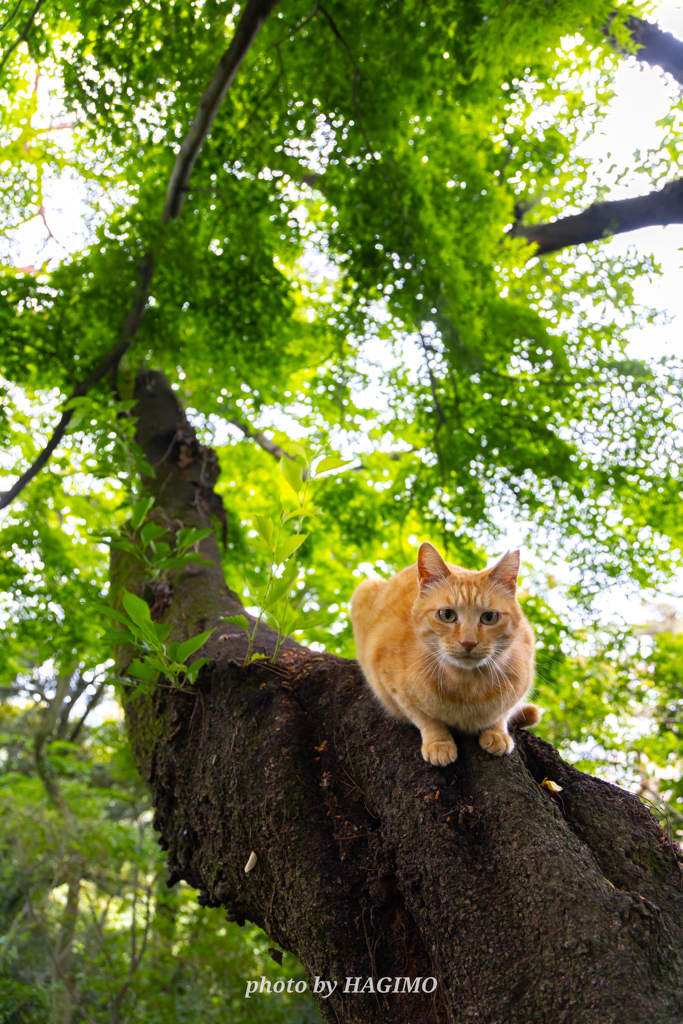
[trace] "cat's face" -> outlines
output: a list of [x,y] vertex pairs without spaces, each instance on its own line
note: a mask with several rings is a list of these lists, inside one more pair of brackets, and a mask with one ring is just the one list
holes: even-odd
[[471,670],[493,663],[503,655],[513,639],[522,617],[516,597],[516,584],[519,565],[519,552],[508,553],[492,569],[476,572],[462,569],[452,572],[431,544],[422,544],[418,561],[419,593],[412,610],[416,631],[429,653],[442,665],[464,670]]

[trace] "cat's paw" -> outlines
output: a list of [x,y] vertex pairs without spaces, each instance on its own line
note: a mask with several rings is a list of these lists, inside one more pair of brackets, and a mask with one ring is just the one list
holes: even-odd
[[446,740],[433,741],[423,744],[422,749],[422,755],[424,760],[436,766],[445,766],[453,762],[457,759],[457,748],[452,739]]
[[500,756],[511,753],[515,746],[513,738],[506,732],[496,729],[487,729],[482,732],[479,738],[480,746],[494,756]]

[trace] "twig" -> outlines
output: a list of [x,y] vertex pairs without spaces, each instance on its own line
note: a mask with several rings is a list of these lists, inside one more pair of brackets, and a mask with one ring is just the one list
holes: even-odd
[[290,29],[272,44],[270,48],[278,48],[284,41],[289,40],[311,21],[318,11],[320,6],[319,2],[316,2],[311,11],[302,21]]
[[17,4],[16,4],[14,9],[2,25],[0,25],[0,31],[4,31],[4,30],[11,22],[14,18],[22,4],[24,0],[18,0]]
[[254,430],[236,418],[232,418],[228,421],[244,433],[245,437],[252,439],[266,451],[273,456],[276,460],[280,461],[283,456],[294,461],[294,457],[286,452],[278,445],[265,436],[261,431]]
[[354,109],[358,122],[359,128],[367,145],[369,150],[373,152],[373,148],[366,133],[358,104],[357,93],[358,81],[361,73],[358,65],[349,46],[339,30],[331,16],[324,7],[320,6],[319,10],[326,18],[334,34],[344,48],[354,69],[354,75],[352,87],[352,97]]
[[[13,52],[21,42],[25,41],[37,14],[44,1],[45,0],[38,0],[22,32],[11,46],[6,50],[0,63],[0,72],[3,68]],[[10,23],[16,12],[16,7],[15,10],[5,25]]]
[[56,680],[55,691],[53,696],[43,714],[43,718],[34,738],[34,759],[37,773],[42,783],[50,803],[62,813],[67,820],[71,817],[59,787],[50,776],[45,757],[45,745],[57,722],[65,699],[71,688],[71,683],[78,668],[77,660]]
[[532,384],[536,383],[553,387],[565,387],[596,385],[603,383],[605,381],[595,380],[553,381],[538,377],[523,377],[506,374],[491,368],[479,368],[478,372],[492,375],[516,383],[525,384]]
[[[145,313],[154,264],[151,253],[147,252],[138,269],[139,280],[136,285],[134,298],[121,334],[116,343],[106,354],[85,380],[76,386],[68,401],[84,396],[91,387],[111,371],[115,371],[121,359],[128,349],[139,331]],[[63,414],[48,443],[34,462],[18,480],[9,491],[0,492],[0,509],[7,507],[45,465],[65,434],[75,409],[66,409]]]
[[430,357],[430,349],[420,329],[419,335],[421,343],[425,356],[425,361],[428,372],[431,390],[434,403],[434,410],[437,415],[437,423],[432,439],[438,460],[442,482],[445,486],[445,473],[443,459],[438,439],[439,431],[446,421],[438,396],[435,376],[432,369]]
[[30,909],[30,902],[31,898],[30,893],[23,906],[14,917],[10,926],[6,933],[2,937],[3,948],[0,954],[0,968],[1,968],[5,957],[11,946],[22,919]]
[[88,701],[85,711],[74,727],[69,738],[69,742],[74,743],[89,714],[97,705],[100,701],[104,692],[106,684],[103,681]]
[[29,909],[30,915],[42,938],[56,973],[64,985],[75,1006],[89,1024],[97,1024],[80,1001],[77,990],[65,975],[60,966],[56,957],[48,931],[43,920],[35,914],[32,902],[29,902]]

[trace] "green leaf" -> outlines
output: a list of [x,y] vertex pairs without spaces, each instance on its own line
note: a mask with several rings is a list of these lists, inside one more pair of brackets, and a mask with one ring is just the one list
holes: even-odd
[[201,668],[211,660],[208,658],[203,657],[195,660],[191,665],[184,668],[186,679],[190,684],[194,683]]
[[289,616],[283,632],[288,635],[294,632],[316,628],[322,626],[328,625],[328,620],[324,618],[315,618],[316,612],[305,613],[299,609],[295,609],[291,617]]
[[271,518],[264,516],[254,516],[254,526],[257,530],[260,536],[272,550],[271,545],[274,529],[274,524]]
[[183,663],[205,643],[212,634],[214,630],[210,630],[199,634],[183,642],[176,642],[170,645],[168,649],[169,656],[181,663]]
[[298,457],[307,468],[309,464],[309,457],[305,449],[298,443],[288,439],[280,446],[286,451]]
[[249,620],[243,615],[240,614],[236,615],[223,617],[220,621],[229,623],[237,626],[247,632],[249,631],[250,625]]
[[175,539],[177,553],[182,553],[188,548],[193,546],[213,533],[212,528],[204,528],[186,527],[177,531]]
[[286,567],[281,577],[274,580],[271,586],[266,607],[270,607],[276,603],[290,591],[298,575],[298,566],[296,561],[291,561]]
[[152,553],[152,561],[155,563],[164,559],[171,554],[171,550],[170,545],[164,542],[157,543],[153,542],[150,545],[150,550]]
[[277,563],[282,563],[293,554],[309,535],[306,533],[295,534],[288,538],[281,544],[278,547],[275,553],[274,558]]
[[108,606],[100,606],[100,610],[106,615],[117,620],[128,627],[130,626],[130,617],[123,612]]
[[327,471],[347,466],[351,464],[351,460],[346,460],[342,459],[337,456],[329,456],[322,459],[315,467],[316,476]]
[[150,681],[156,674],[156,670],[145,660],[135,659],[130,665],[127,670],[127,674],[144,681]]
[[271,543],[266,541],[259,536],[253,538],[249,538],[249,542],[254,548],[267,554],[272,555],[273,551]]
[[138,554],[138,550],[132,542],[122,539],[118,539],[111,542],[111,547],[117,550],[121,550],[136,555]]
[[92,400],[89,396],[79,396],[71,398],[58,409],[61,413],[71,410],[86,408],[91,404]]
[[122,602],[125,609],[134,623],[139,626],[144,626],[151,625],[151,615],[149,606],[145,601],[136,595],[124,589],[122,598]]
[[302,467],[300,461],[293,461],[283,457],[280,461],[280,468],[285,480],[292,491],[298,496],[303,487],[302,472]]
[[196,564],[208,566],[212,566],[215,564],[212,560],[204,558],[202,554],[197,552],[189,552],[183,556],[188,562],[192,562]]
[[149,497],[140,500],[134,505],[130,523],[134,531],[137,531],[153,506],[155,501],[154,497]]
[[145,660],[146,664],[152,667],[157,671],[164,675],[168,674],[170,667],[168,662],[152,655],[150,656],[146,656]]
[[122,630],[108,630],[103,633],[101,637],[102,641],[106,642],[112,646],[120,646],[125,644],[129,644],[137,645],[137,638],[130,632]]
[[292,510],[285,515],[283,522],[293,519],[302,519],[307,517],[311,517],[324,514],[324,510],[316,506],[307,506],[305,505],[300,508]]
[[154,623],[154,626],[157,637],[161,642],[165,641],[169,634],[172,628],[171,624]]
[[167,533],[167,529],[159,523],[149,522],[144,525],[140,531],[140,536],[144,545],[146,546],[157,538]]

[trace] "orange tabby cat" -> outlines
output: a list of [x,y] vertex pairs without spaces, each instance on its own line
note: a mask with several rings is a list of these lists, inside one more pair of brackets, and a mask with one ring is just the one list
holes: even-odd
[[354,592],[350,608],[359,663],[372,689],[390,715],[410,720],[421,732],[423,758],[435,765],[447,765],[458,757],[449,725],[467,733],[478,733],[481,746],[495,756],[510,753],[515,747],[507,725],[534,725],[541,719],[538,707],[522,703],[534,681],[534,634],[516,599],[519,552],[507,552],[493,568],[477,572],[446,563],[430,543],[421,544],[417,562],[389,579],[364,580]]

